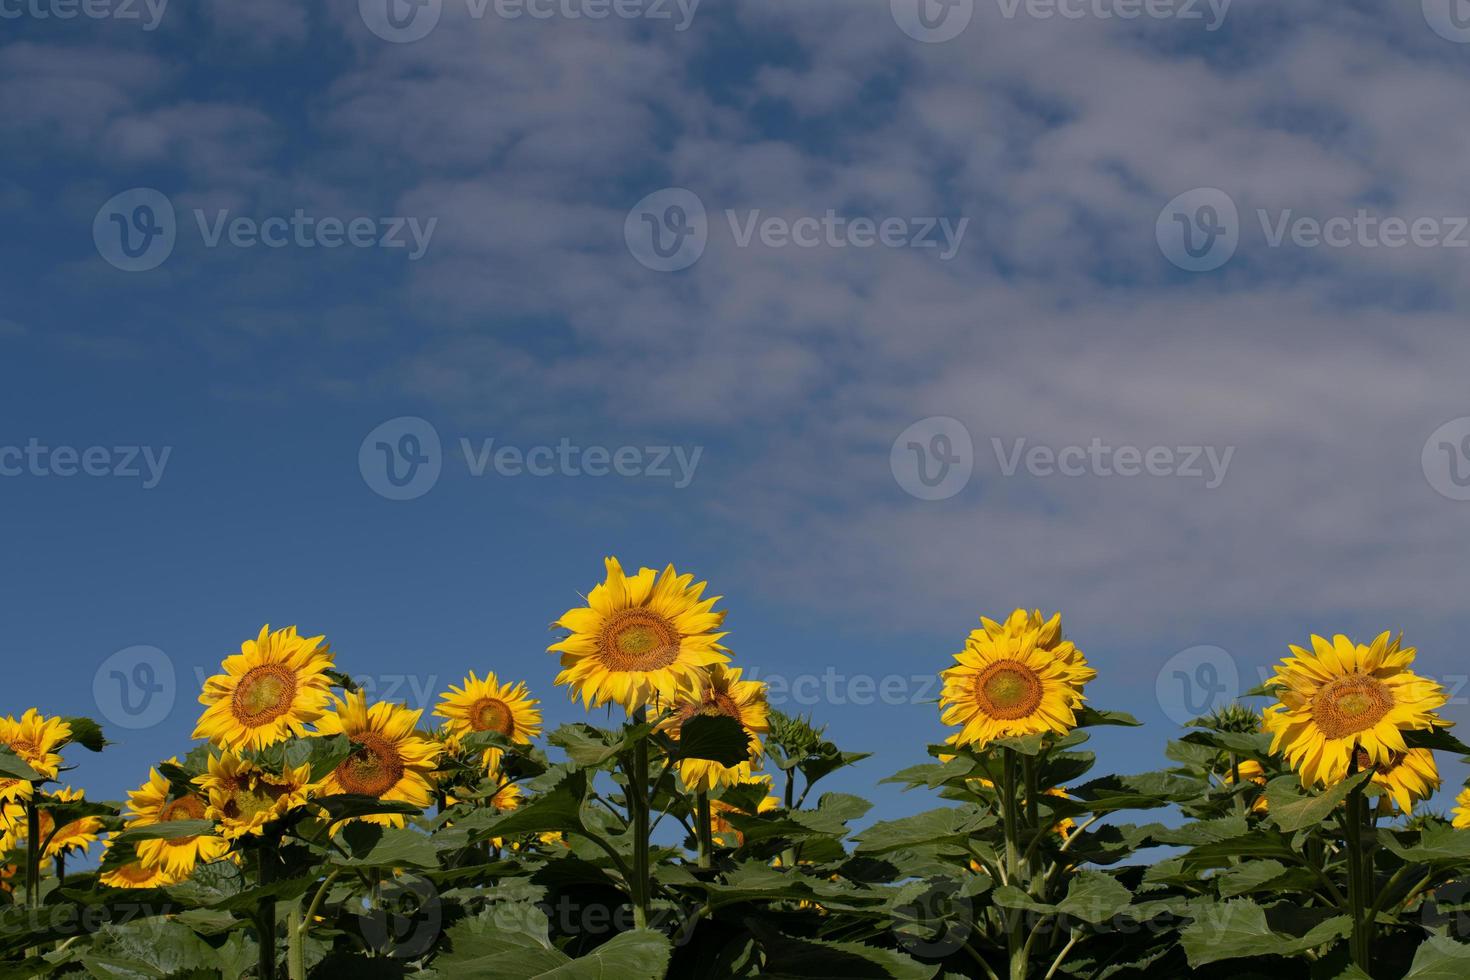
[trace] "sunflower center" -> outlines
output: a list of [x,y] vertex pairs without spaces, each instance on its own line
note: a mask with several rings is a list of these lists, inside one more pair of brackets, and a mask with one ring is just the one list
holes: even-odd
[[499,699],[486,697],[478,700],[471,706],[467,717],[474,731],[493,731],[509,737],[513,734],[515,725],[514,713],[505,702]]
[[269,812],[273,809],[280,798],[286,794],[286,789],[258,779],[249,779],[240,784],[225,808],[228,816],[238,820],[249,821],[258,815]]
[[245,725],[254,726],[265,724],[287,713],[296,697],[296,681],[294,675],[288,668],[277,664],[268,664],[251,668],[238,682],[231,701],[232,712],[238,721]]
[[1042,699],[1042,683],[1035,671],[1020,662],[1009,660],[1000,660],[989,665],[976,677],[974,690],[977,703],[991,717],[1002,720],[1013,720],[1031,715],[1039,706]]
[[[191,795],[177,798],[164,806],[159,813],[158,820],[161,823],[201,819],[205,817],[205,807],[199,798]],[[188,837],[165,839],[165,846],[185,846],[197,840],[198,834]]]
[[37,745],[32,741],[25,739],[17,739],[9,743],[11,748],[18,756],[28,760],[36,758],[39,754]]
[[1347,737],[1373,727],[1392,709],[1394,702],[1391,692],[1382,682],[1368,675],[1356,674],[1335,679],[1327,685],[1312,699],[1312,718],[1326,737],[1334,739]]
[[1380,774],[1387,774],[1397,767],[1403,759],[1403,754],[1398,752],[1391,752],[1387,763],[1375,766],[1368,752],[1360,747],[1354,750],[1355,767],[1358,772],[1362,772],[1371,768]]
[[600,649],[604,663],[611,671],[644,672],[665,668],[677,660],[679,650],[678,635],[670,622],[658,615],[643,609],[623,611],[604,627],[600,640]]
[[337,767],[334,774],[346,793],[380,797],[398,784],[404,773],[403,760],[392,743],[379,733],[363,732],[350,737],[357,749]]

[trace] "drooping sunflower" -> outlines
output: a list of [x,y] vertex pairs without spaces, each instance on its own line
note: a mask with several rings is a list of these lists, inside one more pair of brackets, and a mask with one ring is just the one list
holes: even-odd
[[[541,712],[536,706],[541,702],[530,697],[524,682],[500,683],[494,672],[488,672],[482,681],[472,670],[461,687],[451,684],[448,692],[442,693],[434,715],[446,719],[445,729],[450,747],[458,750],[459,740],[478,732],[495,731],[516,743],[527,744],[541,732]],[[499,765],[502,750],[491,748],[483,752],[482,761],[487,770]]]
[[219,824],[222,836],[228,840],[260,834],[266,826],[304,803],[316,788],[310,781],[310,764],[276,773],[269,771],[231,751],[226,751],[219,758],[210,753],[208,771],[194,780],[203,791],[207,801],[205,815]]
[[[1059,618],[1055,617],[1038,628],[1027,623],[1024,629],[982,627],[969,633],[965,650],[955,655],[956,665],[942,672],[941,719],[944,724],[962,726],[951,740],[956,744],[982,747],[997,739],[1047,732],[1065,733],[1076,725],[1075,710],[1083,703],[1083,686],[1097,675],[1072,642],[1061,638]],[[1028,621],[1030,615],[1019,609],[1006,622]]]
[[222,663],[223,673],[207,679],[198,701],[206,707],[193,733],[193,738],[206,738],[225,749],[259,749],[281,741],[293,734],[303,735],[307,724],[316,720],[325,711],[330,697],[328,670],[333,666],[331,651],[321,637],[302,638],[294,626],[273,632],[265,625],[256,639],[243,642],[240,653],[226,658]]
[[[130,828],[174,822],[206,819],[207,802],[203,796],[195,792],[175,793],[172,783],[155,769],[150,769],[148,781],[129,793],[127,821]],[[230,850],[230,843],[221,836],[205,834],[168,839],[139,840],[134,848],[142,864],[161,868],[179,881],[188,876],[197,865],[211,863],[224,857]]]
[[[42,809],[39,814],[38,830],[40,841],[45,842],[43,857],[48,860],[88,849],[91,844],[96,842],[104,824],[100,817],[91,816],[71,821],[57,828],[53,814],[48,810]],[[70,787],[62,787],[49,794],[52,800],[62,803],[82,802],[85,798],[84,792]]]
[[[44,716],[34,707],[25,711],[19,721],[10,715],[0,720],[0,742],[8,747],[44,779],[55,779],[63,759],[57,751],[73,734],[70,725],[61,718]],[[0,801],[29,799],[33,789],[31,781],[15,778],[0,778]]]
[[1380,806],[1380,812],[1388,814],[1396,807],[1400,813],[1411,813],[1416,803],[1430,797],[1440,786],[1441,780],[1432,751],[1425,749],[1411,749],[1403,753],[1392,753],[1388,763],[1373,765],[1365,750],[1359,749],[1357,753],[1357,767],[1359,771],[1373,768],[1372,783],[1384,791]]
[[626,576],[616,558],[607,557],[605,580],[588,593],[587,606],[568,610],[554,625],[567,629],[571,635],[547,649],[559,653],[562,670],[556,678],[557,685],[567,685],[572,698],[581,697],[586,708],[612,702],[632,713],[658,699],[675,700],[680,688],[694,686],[709,667],[729,661],[720,641],[726,634],[718,631],[725,614],[712,609],[720,597],[701,598],[707,583],[694,583],[692,574],[678,575],[671,564],[660,574],[646,567],[633,576]]
[[[1222,776],[1222,784],[1229,787],[1235,784],[1237,772],[1241,782],[1253,784],[1264,788],[1268,781],[1265,769],[1260,762],[1253,759],[1244,759],[1237,762],[1234,771],[1227,769]],[[1251,807],[1251,811],[1260,815],[1268,812],[1268,802],[1264,793],[1258,793]]]
[[1266,686],[1274,688],[1279,701],[1264,711],[1264,728],[1273,735],[1271,752],[1281,752],[1307,785],[1332,785],[1347,776],[1359,747],[1373,767],[1392,763],[1394,753],[1407,752],[1403,731],[1449,726],[1434,713],[1449,700],[1440,685],[1408,670],[1416,651],[1384,631],[1371,645],[1359,644],[1340,634],[1330,641],[1313,634],[1310,650],[1291,645],[1293,656],[1283,660]]
[[[415,729],[423,712],[388,702],[367,705],[365,691],[348,693],[346,700],[333,696],[334,711],[322,716],[315,727],[324,735],[344,734],[354,745],[354,752],[321,782],[321,795],[354,794],[410,803],[421,808],[428,807],[432,797],[431,778],[440,753],[440,746],[432,740],[419,735]],[[401,814],[375,814],[362,817],[365,821],[385,826],[402,827],[405,821]]]
[[[178,883],[183,878],[172,875],[163,867],[150,865],[137,859],[105,869],[98,876],[99,883],[115,888],[134,889],[161,887]],[[104,841],[104,850],[110,848],[112,840]]]
[[710,791],[716,787],[751,780],[753,764],[758,764],[763,751],[760,736],[768,732],[769,710],[765,683],[757,681],[742,681],[740,669],[717,664],[697,684],[681,691],[673,706],[674,713],[664,726],[676,739],[683,724],[696,715],[721,715],[733,718],[740,723],[749,739],[750,753],[749,760],[729,767],[707,760],[688,759],[680,762],[680,778],[690,791]]
[[[741,846],[744,842],[744,835],[726,818],[731,814],[749,814],[746,809],[720,799],[710,799],[711,835],[726,845]],[[768,793],[757,803],[756,814],[769,812],[778,808],[781,804],[780,798],[769,794],[773,782],[770,775],[760,774],[738,785],[756,785]]]
[[1470,786],[1466,786],[1456,797],[1456,806],[1453,812],[1453,827],[1457,829],[1470,829]]

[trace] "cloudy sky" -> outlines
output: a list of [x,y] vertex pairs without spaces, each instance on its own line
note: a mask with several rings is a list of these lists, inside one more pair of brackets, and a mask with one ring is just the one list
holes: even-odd
[[1185,704],[1254,686],[1265,667],[1310,633],[1403,631],[1464,719],[1470,478],[1469,288],[1470,4],[1459,0],[952,0],[466,0],[201,3],[95,0],[78,16],[65,0],[0,0],[0,215],[6,260],[0,267],[0,476],[6,713],[30,706],[102,717],[122,744],[77,775],[97,795],[117,795],[189,735],[199,677],[267,621],[329,636],[342,668],[419,707],[471,667],[527,679],[557,722],[579,717],[555,688],[546,626],[600,578],[602,556],[695,572],[725,597],[737,662],[796,691],[781,707],[814,713],[846,747],[878,753],[841,786],[894,802],[876,783],[942,735],[929,682],[981,616],[1023,605],[1055,610],[1100,671],[1092,702],[1135,712],[1148,728],[1103,739],[1123,770],[1154,765]]

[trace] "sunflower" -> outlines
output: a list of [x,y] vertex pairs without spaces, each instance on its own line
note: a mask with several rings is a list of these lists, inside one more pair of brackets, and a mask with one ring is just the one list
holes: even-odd
[[316,787],[310,783],[310,767],[308,763],[280,774],[268,771],[228,750],[219,757],[210,754],[207,772],[194,780],[201,787],[207,800],[205,815],[220,824],[222,836],[229,840],[260,834],[268,824],[283,817],[292,809],[303,804]]
[[[97,842],[99,833],[104,827],[100,817],[94,816],[84,817],[67,823],[56,829],[55,819],[49,810],[43,809],[39,812],[38,838],[45,843],[43,858],[50,859],[80,851],[85,852],[91,844]],[[84,802],[84,792],[64,786],[49,795],[53,802],[64,803]]]
[[1038,633],[1037,646],[1065,659],[1085,661],[1075,645],[1064,641],[1061,632],[1061,617],[1059,611],[1048,618],[1039,610],[1029,611],[1019,608],[1011,613],[1003,623],[981,616],[981,629],[994,639],[1005,635],[1020,636],[1030,632]]
[[[323,716],[317,723],[317,730],[326,735],[344,734],[354,745],[354,751],[323,780],[319,790],[323,795],[354,794],[410,803],[420,808],[428,807],[432,797],[431,779],[441,750],[437,743],[418,734],[416,728],[422,713],[397,704],[382,702],[367,706],[365,691],[348,693],[346,700],[333,696],[334,711]],[[360,819],[385,826],[404,826],[404,816],[397,814],[372,814]]]
[[[63,759],[57,751],[73,734],[70,725],[59,717],[43,717],[35,707],[25,711],[19,721],[10,715],[0,720],[0,741],[24,761],[43,779],[55,779]],[[34,788],[29,780],[16,778],[0,778],[0,801],[29,799]]]
[[[732,813],[745,815],[750,811],[719,799],[710,799],[711,832],[713,837],[718,838],[727,846],[732,839],[736,847],[744,844],[744,834],[737,829],[727,820],[727,815]],[[763,774],[736,785],[747,786],[756,785],[766,790],[768,795],[764,796],[757,805],[756,814],[769,812],[778,808],[781,803],[780,798],[768,794],[772,786],[772,777]]]
[[726,634],[718,631],[725,613],[712,610],[719,597],[701,598],[707,583],[693,583],[692,574],[678,575],[671,564],[660,574],[643,567],[636,576],[626,576],[616,558],[607,557],[605,581],[591,589],[586,606],[569,610],[553,625],[568,629],[571,635],[547,649],[559,653],[562,669],[554,683],[567,685],[573,698],[581,696],[585,707],[613,702],[633,713],[658,697],[673,701],[681,688],[695,687],[708,667],[729,662],[720,641]]
[[[478,732],[495,731],[515,743],[528,744],[541,732],[541,713],[536,707],[540,702],[529,697],[527,686],[522,682],[500,684],[495,672],[488,672],[482,681],[472,670],[464,680],[462,688],[451,684],[449,691],[442,694],[434,715],[447,719],[444,727],[446,743],[455,751],[459,750],[462,739]],[[501,750],[489,747],[482,755],[482,761],[487,770],[499,766]]]
[[[152,866],[138,859],[103,870],[98,877],[98,882],[115,888],[134,889],[161,887],[178,883],[183,878],[174,876],[161,866]],[[104,841],[104,850],[110,848],[112,840]]]
[[1457,829],[1470,829],[1470,786],[1466,786],[1458,795],[1456,799],[1456,806],[1453,812],[1453,827]]
[[[200,794],[192,792],[175,793],[169,780],[155,769],[150,769],[148,781],[129,794],[127,822],[130,828],[174,822],[206,819],[207,802]],[[138,840],[135,849],[141,864],[160,868],[180,881],[188,876],[198,864],[206,864],[222,859],[229,851],[230,845],[224,838],[213,835],[196,835],[169,839]],[[177,765],[176,758],[169,762]]]
[[1075,710],[1083,701],[1082,687],[1096,676],[1074,644],[1061,638],[1059,616],[1034,627],[1023,609],[1015,611],[1002,629],[992,622],[970,633],[964,651],[955,655],[956,665],[942,672],[941,719],[945,724],[963,726],[950,741],[982,748],[996,739],[1046,732],[1065,733],[1076,725]]
[[[1237,772],[1240,780],[1263,788],[1268,781],[1265,769],[1260,762],[1253,759],[1244,759],[1237,761],[1234,772],[1227,769],[1222,778],[1223,785],[1230,786],[1235,784]],[[1268,802],[1265,794],[1258,792],[1250,811],[1262,815],[1268,811]]]
[[729,767],[710,760],[688,759],[680,763],[680,777],[690,791],[710,791],[719,786],[751,780],[753,763],[758,763],[762,753],[760,736],[768,731],[768,709],[766,685],[758,681],[741,681],[741,669],[715,664],[695,686],[682,690],[674,705],[674,714],[663,726],[676,739],[684,723],[696,715],[721,715],[733,718],[741,725],[749,739],[749,760]]
[[328,670],[333,666],[331,652],[322,637],[300,638],[294,626],[273,632],[265,625],[255,640],[242,643],[241,653],[226,658],[221,665],[225,672],[208,678],[198,701],[207,706],[193,733],[193,738],[206,738],[225,749],[258,749],[281,741],[292,734],[303,735],[307,724],[322,716],[330,697]]
[[1373,768],[1372,783],[1385,791],[1379,808],[1384,815],[1391,813],[1395,807],[1402,813],[1410,813],[1417,802],[1428,798],[1440,787],[1441,780],[1432,752],[1426,749],[1411,749],[1403,753],[1393,752],[1388,763],[1372,764],[1365,749],[1357,749],[1356,762],[1358,771]]
[[1392,764],[1393,754],[1407,752],[1403,731],[1449,725],[1433,712],[1448,700],[1441,686],[1408,670],[1416,652],[1384,632],[1369,645],[1356,644],[1341,633],[1329,641],[1319,636],[1311,636],[1312,651],[1291,645],[1294,656],[1283,660],[1268,683],[1280,701],[1264,711],[1264,728],[1273,734],[1271,752],[1282,752],[1305,784],[1332,785],[1348,775],[1357,748],[1364,750],[1366,763],[1376,766]]

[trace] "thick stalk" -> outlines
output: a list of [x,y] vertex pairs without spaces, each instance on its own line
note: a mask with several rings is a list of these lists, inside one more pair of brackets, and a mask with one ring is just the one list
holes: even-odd
[[[1027,883],[1023,879],[1022,859],[1019,843],[1019,821],[1015,754],[1010,748],[1003,748],[1002,798],[1004,834],[1005,834],[1007,883],[1024,891]],[[1027,980],[1027,959],[1024,923],[1020,911],[1015,909],[1006,909],[1003,913],[1006,918],[1010,971],[1010,980]]]
[[298,897],[292,903],[289,909],[287,927],[288,955],[287,963],[289,980],[306,980],[304,949],[305,927],[303,923],[303,897]]
[[[629,803],[633,818],[634,852],[632,889],[635,927],[648,928],[649,897],[651,891],[650,880],[649,853],[650,848],[649,803],[647,782],[648,764],[647,737],[640,737],[635,741],[632,769],[629,775]],[[634,725],[641,726],[646,722],[646,712],[641,708],[634,716]]]
[[39,792],[39,788],[33,788],[32,795],[26,802],[27,826],[27,904],[32,907],[39,905],[40,891],[41,843],[40,838],[40,812],[35,803],[35,795]]
[[1351,956],[1355,965],[1366,974],[1371,975],[1371,948],[1369,944],[1365,910],[1367,903],[1364,873],[1361,812],[1362,790],[1360,785],[1353,789],[1348,797],[1345,816],[1349,894],[1350,915],[1352,924],[1350,947]]
[[[276,980],[276,930],[275,899],[267,894],[257,902],[256,923],[258,938],[258,980]],[[263,887],[272,883],[277,859],[275,843],[263,841],[258,852],[258,883]]]
[[709,797],[707,791],[701,790],[696,795],[696,826],[700,869],[708,869],[712,868],[712,815]]

